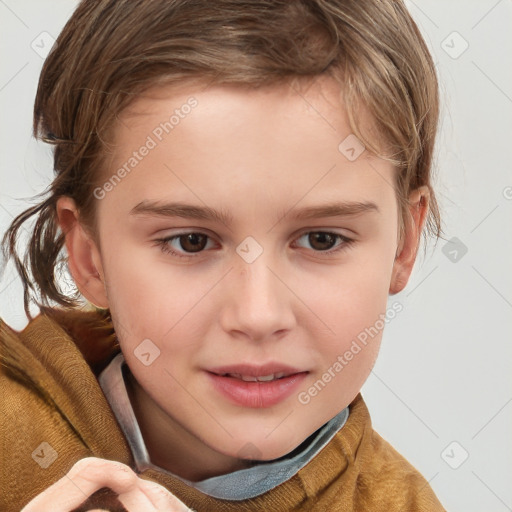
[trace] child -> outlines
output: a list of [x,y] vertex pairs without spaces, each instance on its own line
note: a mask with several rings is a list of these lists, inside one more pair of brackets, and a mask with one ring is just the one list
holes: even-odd
[[[441,236],[440,217],[431,183],[431,166],[438,116],[438,90],[433,61],[417,28],[401,1],[359,0],[215,0],[83,0],[61,33],[42,70],[34,108],[34,134],[54,146],[55,177],[46,200],[16,217],[3,240],[23,279],[28,326],[20,333],[1,323],[3,465],[0,479],[2,511],[90,510],[305,511],[444,511],[425,479],[374,430],[360,391],[377,357],[384,323],[401,308],[396,302],[386,309],[388,296],[403,291],[413,267],[422,233]],[[16,252],[19,231],[32,216],[36,221],[25,261]],[[68,296],[57,283],[64,256],[80,295]],[[28,308],[33,300],[42,312],[33,319]]]

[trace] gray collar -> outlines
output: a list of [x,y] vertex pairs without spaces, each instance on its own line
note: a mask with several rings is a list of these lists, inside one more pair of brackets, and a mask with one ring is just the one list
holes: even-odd
[[168,474],[203,493],[216,498],[228,500],[242,500],[252,498],[262,494],[290,479],[322,450],[343,426],[348,418],[349,408],[347,407],[314,433],[308,441],[307,446],[291,458],[284,457],[268,462],[261,462],[250,468],[235,471],[224,475],[213,477],[197,482],[188,481],[162,468],[151,463],[138,423],[132,408],[126,388],[123,371],[129,371],[121,351],[101,373],[98,379],[101,387],[125,436],[132,452],[137,469],[142,472],[147,469],[152,469]]

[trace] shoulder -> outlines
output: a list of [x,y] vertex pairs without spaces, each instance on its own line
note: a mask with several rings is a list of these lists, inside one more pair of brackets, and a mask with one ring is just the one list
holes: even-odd
[[350,415],[346,425],[340,430],[339,435],[342,442],[341,448],[348,460],[352,475],[349,480],[353,486],[353,494],[355,502],[355,509],[388,512],[409,510],[419,512],[446,512],[427,481],[419,471],[373,429],[369,412],[360,394],[350,405]]
[[441,512],[445,511],[428,482],[421,473],[392,446],[376,432],[372,429],[369,441],[369,448],[363,469],[359,477],[363,489],[371,485],[374,489],[378,500],[383,504],[392,499],[394,508],[390,508],[392,503],[386,504],[385,510],[410,510],[430,512]]
[[23,337],[0,320],[0,407],[2,411],[0,418],[0,437],[2,460],[0,471],[0,487],[2,491],[0,501],[0,509],[5,511],[18,510],[23,505],[66,473],[73,461],[87,456],[90,452],[73,430],[73,426],[69,423],[56,403],[52,390],[44,386],[47,381],[46,368],[23,342]]
[[35,455],[38,447],[42,444],[49,444],[59,453],[68,452],[71,446],[84,448],[84,454],[87,451],[60,407],[58,399],[50,389],[45,388],[43,383],[32,380],[29,374],[23,373],[19,367],[15,373],[1,366],[0,375],[0,400],[2,412],[0,419],[0,435],[3,448],[4,461],[11,462],[19,468],[26,469],[30,466],[37,468],[32,462],[39,462]]
[[[20,507],[67,473],[76,461],[89,456],[95,456],[115,460],[125,460],[127,448],[114,416],[91,368],[70,333],[72,328],[81,328],[74,322],[66,328],[49,315],[40,315],[34,318],[23,331],[15,331],[0,319],[0,423],[0,443],[3,462],[0,466],[0,511],[19,511]],[[108,441],[104,439],[106,431],[111,436]],[[94,337],[89,337],[89,342],[94,341]]]

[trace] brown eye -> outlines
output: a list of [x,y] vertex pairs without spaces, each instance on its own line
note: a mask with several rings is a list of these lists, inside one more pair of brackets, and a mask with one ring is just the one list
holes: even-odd
[[316,250],[322,251],[331,249],[334,246],[339,235],[335,235],[330,233],[324,232],[313,232],[308,235],[308,241],[312,247]]
[[340,234],[336,233],[321,231],[312,231],[304,233],[297,239],[298,241],[302,240],[306,240],[310,250],[317,253],[324,252],[328,255],[333,255],[351,246],[354,242],[354,240]]
[[189,234],[180,235],[178,239],[181,247],[185,252],[198,252],[204,249],[206,245],[208,238],[207,236],[200,233],[187,233]]
[[191,258],[198,257],[203,253],[205,248],[211,248],[211,246],[207,247],[209,242],[212,242],[209,236],[205,234],[197,232],[188,232],[179,234],[161,239],[156,240],[157,245],[161,248],[162,252],[181,258]]

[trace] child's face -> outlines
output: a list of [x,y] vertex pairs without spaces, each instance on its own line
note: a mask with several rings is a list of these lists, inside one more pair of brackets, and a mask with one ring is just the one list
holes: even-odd
[[[83,284],[82,291],[94,304],[109,305],[124,356],[146,400],[139,406],[147,414],[155,414],[155,422],[146,427],[169,433],[168,443],[188,443],[227,460],[241,459],[244,451],[261,460],[284,456],[350,403],[366,381],[378,353],[389,292],[400,291],[393,287],[395,255],[397,251],[398,213],[392,165],[365,152],[352,162],[337,147],[351,132],[335,83],[321,78],[299,94],[288,85],[255,91],[218,86],[207,89],[161,88],[156,96],[139,99],[132,108],[136,115],[123,115],[116,133],[116,147],[106,181],[138,151],[120,182],[97,193],[101,253],[93,246],[92,258],[107,286],[105,300]],[[230,365],[250,365],[256,373],[301,372],[278,383],[249,383],[211,373]],[[331,203],[368,204],[359,214],[297,218],[299,213]],[[203,212],[199,217],[178,216],[176,202]],[[172,239],[162,246],[157,240],[191,232],[199,235]],[[211,217],[206,208],[228,216],[225,223]],[[176,111],[172,129],[161,127]],[[149,206],[162,207],[161,214],[150,213]],[[276,370],[258,368],[273,363]]]

